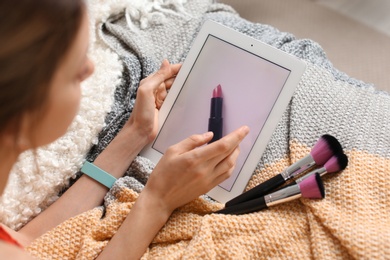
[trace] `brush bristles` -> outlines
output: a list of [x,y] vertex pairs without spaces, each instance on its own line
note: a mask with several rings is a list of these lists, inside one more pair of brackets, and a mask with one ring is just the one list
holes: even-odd
[[348,162],[348,158],[347,155],[343,154],[340,154],[338,157],[338,163],[340,167],[340,170],[344,170],[347,166],[349,161]]
[[319,174],[317,173],[315,174],[310,176],[298,184],[301,191],[301,194],[303,198],[316,199],[320,199],[325,197],[325,192],[322,180]]
[[325,134],[319,139],[312,149],[310,153],[314,160],[316,164],[317,165],[321,166],[325,164],[333,155],[343,153],[341,145],[337,139],[331,135]]
[[341,145],[339,141],[334,137],[328,134],[326,134],[322,136],[322,137],[328,144],[330,148],[333,152],[333,154],[339,154],[343,153],[343,150]]
[[320,194],[319,198],[321,198],[321,199],[325,197],[325,189],[323,183],[323,182],[319,174],[317,174],[315,175],[317,186],[318,190],[319,188]]
[[337,172],[345,169],[348,164],[348,159],[346,155],[344,154],[337,154],[333,156],[325,163],[324,167],[328,173]]

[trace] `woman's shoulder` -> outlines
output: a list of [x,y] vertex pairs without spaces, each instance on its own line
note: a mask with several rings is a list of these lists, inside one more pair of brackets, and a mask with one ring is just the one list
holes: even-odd
[[22,246],[20,242],[16,239],[20,237],[20,236],[17,232],[0,223],[0,255],[6,259],[33,259],[28,253],[24,251]]
[[22,244],[20,240],[23,236],[19,234],[15,231],[12,229],[1,223],[0,224],[0,241],[18,246],[18,247],[23,248]]
[[0,254],[2,257],[2,259],[34,259],[30,255],[19,247],[0,240]]

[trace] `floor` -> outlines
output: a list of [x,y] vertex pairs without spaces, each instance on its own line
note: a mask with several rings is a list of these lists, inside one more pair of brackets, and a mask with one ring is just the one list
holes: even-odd
[[[361,23],[385,35],[390,37],[390,0],[313,0],[320,5],[324,6]],[[390,85],[384,85],[390,82],[390,74],[385,71],[384,80],[380,82],[382,83],[378,88],[385,90],[390,92]]]
[[254,22],[269,24],[280,30],[292,33],[298,38],[309,38],[319,43],[325,51],[329,59],[336,68],[346,73],[350,76],[371,84],[378,89],[390,92],[390,0],[271,0],[217,0],[230,5],[243,17]]
[[368,26],[379,31],[380,32],[390,36],[390,0],[313,0],[321,5],[325,6],[339,12]]

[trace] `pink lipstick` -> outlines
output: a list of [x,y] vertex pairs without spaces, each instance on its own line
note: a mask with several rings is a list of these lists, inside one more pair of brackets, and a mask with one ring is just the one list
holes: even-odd
[[219,85],[213,90],[213,94],[211,99],[210,114],[209,122],[208,127],[208,131],[212,131],[214,135],[212,139],[209,143],[211,143],[215,141],[220,139],[222,136],[223,121],[222,114],[222,106],[223,102],[222,93],[222,89],[221,85]]

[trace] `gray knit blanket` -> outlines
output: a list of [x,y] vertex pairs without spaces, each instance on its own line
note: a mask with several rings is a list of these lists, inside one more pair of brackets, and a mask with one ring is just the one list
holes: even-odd
[[273,135],[257,167],[259,171],[266,165],[286,157],[289,153],[289,145],[292,139],[311,147],[322,134],[328,133],[338,138],[346,150],[356,149],[386,157],[390,157],[390,147],[389,96],[387,92],[378,91],[371,85],[352,78],[333,67],[320,45],[310,39],[297,39],[291,34],[279,31],[268,25],[252,23],[243,19],[229,6],[196,0],[182,5],[167,5],[148,14],[136,14],[134,18],[130,11],[112,17],[101,25],[101,37],[120,57],[124,67],[121,84],[116,88],[114,106],[106,118],[106,126],[100,134],[99,141],[88,154],[88,159],[92,160],[104,149],[131,114],[139,81],[158,69],[163,59],[168,58],[171,63],[183,62],[196,35],[205,20],[211,19],[293,55],[307,62],[308,68],[290,104]]
[[[300,209],[303,217],[300,222],[308,248],[295,253],[297,258],[311,258],[330,259],[336,258],[385,259],[390,256],[388,245],[390,238],[390,180],[388,173],[390,166],[390,97],[388,93],[376,90],[374,86],[350,77],[334,67],[319,44],[309,39],[297,39],[291,34],[280,31],[268,25],[253,23],[242,18],[230,7],[207,0],[173,1],[149,1],[144,5],[137,1],[117,5],[106,19],[97,21],[97,36],[123,65],[119,81],[113,92],[113,102],[110,110],[105,117],[105,123],[92,147],[85,155],[87,160],[93,161],[115,136],[131,114],[140,80],[157,70],[165,57],[172,63],[183,62],[203,22],[209,18],[304,60],[307,64],[307,68],[290,103],[272,136],[248,184],[248,189],[273,176],[295,161],[306,155],[321,135],[329,133],[338,139],[349,158],[349,166],[341,174],[324,178],[326,198],[320,201],[301,200],[293,204]],[[116,191],[124,186],[136,192],[141,191],[154,165],[147,158],[137,157],[123,178],[119,179],[105,199],[105,207],[117,200]],[[270,213],[254,213],[248,219],[285,219],[290,206],[282,205]],[[291,257],[288,252],[276,252],[270,247],[262,248],[244,258]],[[268,231],[257,229],[251,231],[265,237],[276,230],[269,221]],[[285,236],[272,236],[273,241],[281,247]],[[217,256],[224,255],[230,249],[217,247]],[[241,223],[253,223],[244,217]],[[229,235],[223,243],[229,244]],[[170,245],[181,242],[168,241]],[[290,231],[288,224],[283,230]],[[154,256],[152,247],[149,256]],[[181,257],[186,256],[184,248]],[[291,237],[291,245],[296,237]],[[265,242],[259,238],[258,244]],[[294,216],[287,214],[287,219]]]

